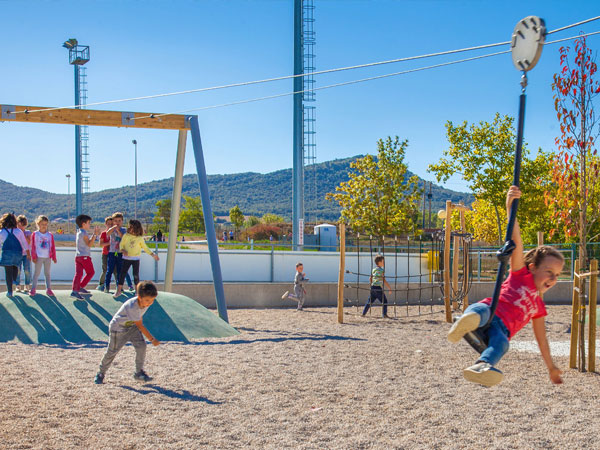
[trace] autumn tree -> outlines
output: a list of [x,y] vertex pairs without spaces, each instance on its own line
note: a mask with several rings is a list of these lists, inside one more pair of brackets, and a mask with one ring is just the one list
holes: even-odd
[[237,205],[230,209],[229,214],[230,220],[233,224],[237,231],[243,226],[244,222],[244,216],[240,208]]
[[388,137],[384,140],[380,139],[377,143],[377,156],[369,155],[358,159],[350,164],[349,180],[336,187],[335,193],[328,193],[325,198],[337,201],[341,208],[341,216],[354,230],[380,236],[397,234],[415,231],[415,223],[418,213],[418,205],[420,194],[416,176],[408,177],[408,166],[404,161],[408,140],[401,141],[397,135],[394,139]]
[[557,188],[546,193],[546,204],[552,212],[560,230],[568,237],[577,237],[579,242],[579,259],[581,269],[587,266],[587,243],[592,231],[600,216],[599,158],[595,147],[600,128],[594,109],[594,100],[600,92],[600,81],[595,78],[597,66],[591,50],[587,45],[585,37],[581,37],[576,40],[574,49],[563,47],[559,49],[561,70],[554,75],[552,86],[555,106],[561,134],[555,140],[558,151],[552,165],[552,178]]

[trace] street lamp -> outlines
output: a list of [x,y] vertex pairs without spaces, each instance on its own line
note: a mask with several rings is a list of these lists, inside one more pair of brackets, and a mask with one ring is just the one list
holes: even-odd
[[70,174],[66,174],[66,177],[68,181],[68,193],[67,206],[68,212],[67,229],[67,233],[69,229],[70,215],[70,179],[71,175]]
[[135,177],[134,198],[134,218],[137,219],[137,140],[133,139],[132,142],[134,144],[135,152],[134,150],[135,156]]

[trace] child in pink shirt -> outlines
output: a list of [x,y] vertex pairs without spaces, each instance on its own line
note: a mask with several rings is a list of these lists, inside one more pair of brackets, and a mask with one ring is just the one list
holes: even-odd
[[32,281],[32,288],[30,292],[30,296],[35,296],[39,276],[43,266],[46,285],[46,294],[49,296],[54,296],[51,286],[51,278],[50,276],[51,262],[57,263],[56,252],[53,234],[48,231],[49,219],[45,216],[41,215],[35,220],[38,230],[33,233],[31,239],[31,258],[35,265]]
[[[535,336],[543,359],[548,369],[551,381],[556,384],[562,383],[561,372],[553,363],[546,335],[544,316],[548,315],[541,295],[555,285],[562,270],[564,261],[562,255],[552,247],[542,246],[532,250],[523,256],[523,244],[518,223],[515,221],[512,238],[515,246],[510,258],[510,273],[507,279],[503,282],[497,308],[489,328],[485,330],[488,340],[488,345],[474,365],[464,369],[463,375],[467,380],[487,386],[492,386],[502,382],[503,374],[495,366],[509,349],[509,340],[531,320]],[[455,322],[448,334],[448,341],[456,343],[468,333],[487,323],[490,313],[491,298],[487,298],[469,306],[459,320]],[[508,192],[506,205],[509,212],[513,200],[521,197],[521,192],[517,186],[511,186]]]

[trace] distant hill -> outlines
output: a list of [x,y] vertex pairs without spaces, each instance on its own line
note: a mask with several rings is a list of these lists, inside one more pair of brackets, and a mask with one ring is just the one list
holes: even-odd
[[[208,181],[213,211],[217,216],[227,216],[233,206],[238,205],[245,215],[261,216],[266,213],[273,213],[291,219],[292,169],[286,169],[264,174],[250,172],[220,175],[208,175]],[[325,193],[334,192],[336,186],[348,179],[349,164],[359,156],[341,159],[319,163],[306,168],[306,185],[314,186],[314,176],[316,175],[317,201],[310,195],[305,195],[306,220],[312,220],[316,217],[320,220],[333,221],[339,217],[339,210],[336,203],[325,200]],[[56,194],[37,189],[19,186],[0,180],[0,212],[12,211],[25,214],[31,219],[40,214],[46,214],[50,219],[67,218],[69,199],[66,194]],[[114,211],[122,211],[129,217],[133,215],[134,205],[134,186],[125,186],[118,188],[94,192],[84,195],[84,212],[99,221]],[[151,217],[156,209],[155,203],[159,200],[172,197],[173,177],[138,185],[138,217]],[[454,202],[463,201],[468,205],[474,200],[472,194],[456,192],[433,184],[432,195],[432,210],[436,211],[444,206],[447,198]],[[183,195],[200,196],[196,175],[185,175],[183,182]],[[71,195],[70,204],[74,206],[74,195]],[[420,179],[419,186],[423,186],[424,182]]]

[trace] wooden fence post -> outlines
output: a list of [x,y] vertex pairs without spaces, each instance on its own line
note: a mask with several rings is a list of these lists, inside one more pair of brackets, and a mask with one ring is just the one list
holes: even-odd
[[339,273],[338,284],[337,307],[337,320],[339,324],[343,323],[344,288],[345,260],[345,225],[342,221],[340,224],[340,256]]

